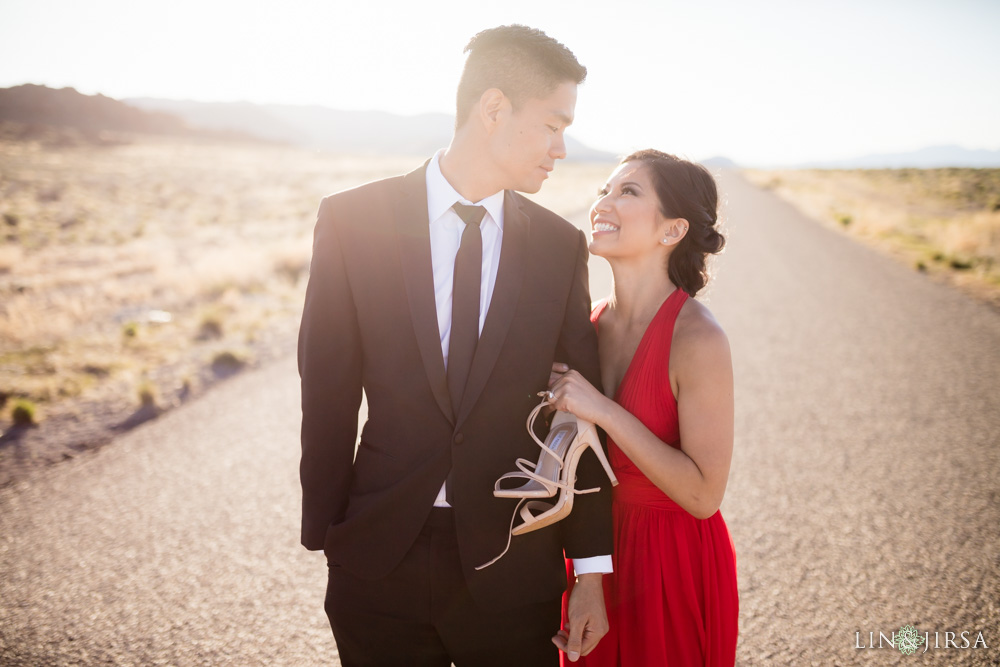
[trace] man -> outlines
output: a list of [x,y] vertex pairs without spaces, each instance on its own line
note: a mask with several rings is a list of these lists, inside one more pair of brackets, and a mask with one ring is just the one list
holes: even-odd
[[[577,228],[512,191],[537,192],[558,159],[565,157],[564,130],[573,120],[577,87],[587,73],[568,49],[538,30],[504,25],[473,37],[458,91],[456,128],[451,144],[416,171],[327,197],[320,206],[299,345],[303,400],[301,480],[303,488],[302,543],[310,550],[324,549],[330,570],[325,606],[344,665],[526,666],[558,664],[557,642],[573,660],[590,651],[607,629],[600,574],[610,571],[611,533],[609,485],[591,452],[580,465],[578,488],[602,487],[602,493],[578,495],[572,515],[556,525],[513,538],[508,554],[487,569],[475,570],[505,549],[515,501],[493,498],[494,480],[513,469],[516,458],[537,459],[539,451],[524,429],[525,418],[546,386],[553,360],[563,362],[599,383],[595,330],[589,321],[586,238]],[[570,600],[566,635],[559,636],[561,594],[566,585],[563,552],[574,561],[578,581]],[[355,456],[358,412],[363,388],[370,409]]]

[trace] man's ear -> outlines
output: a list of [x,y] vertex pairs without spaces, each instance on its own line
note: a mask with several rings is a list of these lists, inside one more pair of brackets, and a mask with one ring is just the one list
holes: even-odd
[[487,133],[491,133],[510,111],[512,108],[510,101],[502,91],[496,88],[489,88],[481,96],[479,103],[479,113],[480,119]]
[[689,228],[689,224],[687,220],[683,218],[676,218],[674,219],[668,219],[664,222],[663,233],[660,240],[661,244],[669,246],[678,244],[685,236]]

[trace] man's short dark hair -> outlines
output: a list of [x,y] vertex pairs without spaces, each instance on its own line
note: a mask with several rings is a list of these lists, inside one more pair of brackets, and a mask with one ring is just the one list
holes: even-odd
[[470,111],[487,89],[497,88],[505,94],[516,108],[527,100],[544,98],[565,82],[581,83],[585,80],[587,71],[568,48],[539,30],[520,25],[509,25],[484,30],[473,37],[464,50],[468,55],[457,90],[456,128],[461,127],[469,116]]

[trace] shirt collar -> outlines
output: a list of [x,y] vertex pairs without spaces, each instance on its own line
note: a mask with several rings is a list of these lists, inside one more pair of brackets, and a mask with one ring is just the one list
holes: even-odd
[[441,217],[456,201],[466,204],[479,205],[484,207],[489,215],[501,230],[503,229],[503,211],[504,191],[502,190],[479,201],[473,203],[462,197],[446,179],[440,169],[440,158],[443,154],[445,149],[440,149],[434,156],[428,165],[426,172],[426,183],[428,199],[428,216],[431,223]]

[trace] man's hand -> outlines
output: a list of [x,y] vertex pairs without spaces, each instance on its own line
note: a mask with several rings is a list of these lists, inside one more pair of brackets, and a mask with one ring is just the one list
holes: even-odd
[[570,661],[576,662],[581,655],[586,656],[595,648],[599,641],[610,630],[605,607],[601,573],[579,575],[569,599],[567,627],[559,632],[552,640],[559,649],[566,653]]

